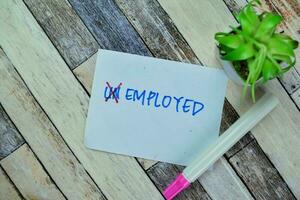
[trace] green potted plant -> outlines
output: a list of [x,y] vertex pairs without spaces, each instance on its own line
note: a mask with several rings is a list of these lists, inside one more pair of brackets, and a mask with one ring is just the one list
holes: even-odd
[[261,3],[258,1],[250,1],[240,12],[236,17],[239,23],[239,27],[231,27],[231,31],[227,33],[219,32],[215,34],[215,38],[218,43],[218,47],[222,63],[225,71],[229,77],[238,84],[244,85],[243,96],[245,95],[248,87],[251,87],[251,93],[253,101],[255,102],[255,88],[258,83],[264,83],[269,80],[282,75],[295,65],[296,60],[294,51],[298,46],[298,42],[286,35],[276,32],[276,28],[282,20],[282,17],[276,14],[268,12],[257,14],[253,7]]

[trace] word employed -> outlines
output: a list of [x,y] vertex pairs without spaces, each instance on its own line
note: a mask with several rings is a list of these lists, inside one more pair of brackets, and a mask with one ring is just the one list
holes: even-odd
[[[192,116],[196,115],[198,113],[202,110],[204,109],[204,104],[200,102],[182,97],[177,97],[173,96],[173,97],[165,95],[164,96],[160,96],[159,92],[150,91],[148,92],[145,90],[141,91],[141,92],[135,89],[127,88],[127,89],[125,93],[125,100],[134,102],[136,101],[140,102],[142,106],[146,105],[150,106],[152,105],[157,108],[160,107],[167,108],[172,107],[174,108],[176,112],[180,112],[181,109],[184,113],[191,112]],[[106,102],[110,99],[114,99],[116,103],[118,103],[120,98],[120,91],[122,84],[121,82],[117,87],[113,88],[107,81],[106,83],[107,87],[106,85],[104,92],[104,97]]]
[[167,108],[172,107],[178,112],[181,110],[186,113],[191,111],[192,116],[196,115],[198,113],[202,110],[204,109],[204,105],[200,102],[189,99],[182,97],[177,97],[173,96],[173,97],[165,95],[164,96],[160,96],[159,92],[149,91],[150,92],[145,91],[147,90],[139,91],[135,89],[127,88],[125,95],[125,99],[128,101],[137,101],[141,103],[144,107],[145,104],[149,106],[153,105],[153,106],[158,108],[159,107]]
[[[140,102],[142,106],[146,105],[150,106],[152,105],[157,108],[160,107],[166,108],[173,107],[178,113],[181,109],[184,113],[191,112],[192,116],[196,115],[198,113],[202,110],[204,109],[204,104],[200,102],[182,97],[177,97],[173,96],[173,97],[165,95],[164,96],[160,96],[159,92],[150,91],[148,92],[145,90],[141,91],[141,92],[135,89],[127,88],[126,92],[125,93],[125,100],[134,102],[136,101]],[[116,103],[118,103],[120,98],[120,91],[122,84],[121,82],[117,87],[113,88],[107,81],[106,83],[107,87],[106,85],[104,92],[104,97],[106,102],[110,99],[114,99]]]

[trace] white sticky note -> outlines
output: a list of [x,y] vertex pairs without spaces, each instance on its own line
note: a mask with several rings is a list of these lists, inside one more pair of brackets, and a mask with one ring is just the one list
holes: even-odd
[[218,137],[227,79],[223,70],[195,65],[136,55],[105,50],[99,50],[97,60],[85,132],[85,143],[88,148],[148,159],[183,165],[187,165],[194,157],[198,153],[202,151]]

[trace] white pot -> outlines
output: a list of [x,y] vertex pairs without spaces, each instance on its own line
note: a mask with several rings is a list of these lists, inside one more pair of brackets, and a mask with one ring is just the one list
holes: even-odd
[[[245,85],[245,82],[240,76],[235,69],[232,63],[233,62],[231,62],[224,60],[220,59],[220,61],[223,66],[225,72],[230,79],[237,84],[243,86]],[[255,82],[257,83],[255,84],[260,84],[262,82],[262,78],[261,78]],[[248,86],[251,86],[249,83]]]

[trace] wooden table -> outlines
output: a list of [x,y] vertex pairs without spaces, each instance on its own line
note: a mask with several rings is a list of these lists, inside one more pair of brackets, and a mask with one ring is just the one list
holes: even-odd
[[[144,0],[138,1],[128,0],[39,0],[0,0],[0,7],[0,167],[0,199],[106,199],[110,200],[139,199],[163,199],[161,192],[165,186],[173,180],[182,167],[165,163],[150,161],[89,150],[83,144],[84,129],[95,61],[95,52],[100,48],[211,66],[220,67],[215,43],[213,37],[215,32],[228,30],[228,26],[237,24],[233,14],[237,12],[246,4],[245,0],[185,0]],[[279,106],[253,130],[249,133],[183,193],[176,199],[300,199],[300,66],[299,62],[283,78],[273,80],[260,89],[258,93],[267,90],[275,94],[281,102]],[[300,27],[300,5],[296,0],[262,1],[262,7],[282,14],[285,20],[280,28],[298,40]],[[251,101],[240,102],[241,88],[230,82],[227,91],[221,127],[221,133],[251,106]],[[297,56],[299,61],[300,53],[297,49]]]

